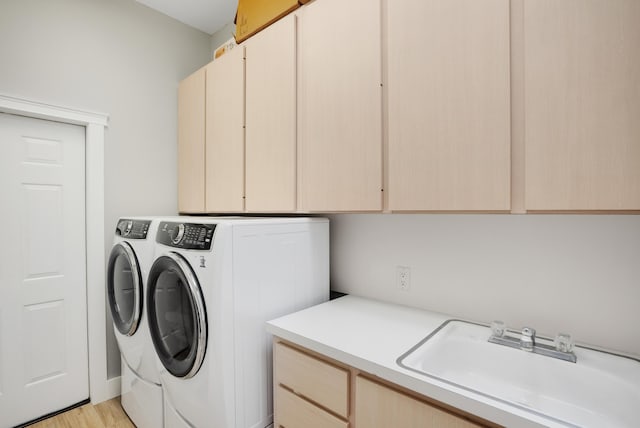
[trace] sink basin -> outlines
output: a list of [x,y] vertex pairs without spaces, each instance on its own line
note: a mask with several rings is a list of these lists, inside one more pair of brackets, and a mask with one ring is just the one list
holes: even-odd
[[640,423],[640,361],[626,357],[578,346],[573,349],[578,359],[576,364],[488,342],[491,332],[487,326],[456,320],[449,320],[399,358],[397,362],[401,367],[536,414],[562,425],[570,427],[638,427]]

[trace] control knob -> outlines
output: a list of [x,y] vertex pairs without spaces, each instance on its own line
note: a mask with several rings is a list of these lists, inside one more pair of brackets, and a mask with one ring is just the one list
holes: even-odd
[[184,224],[180,224],[170,232],[171,237],[173,245],[174,244],[179,244],[182,239],[184,235],[185,229],[185,228]]
[[131,233],[133,226],[133,222],[132,220],[128,220],[126,223],[126,224],[125,228],[123,232],[123,236],[127,236]]

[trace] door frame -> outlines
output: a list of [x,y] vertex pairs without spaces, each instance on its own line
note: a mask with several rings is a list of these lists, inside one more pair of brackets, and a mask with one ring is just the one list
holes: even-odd
[[86,256],[87,314],[89,388],[91,402],[96,404],[114,397],[120,394],[120,377],[107,379],[105,268],[104,173],[104,158],[105,132],[109,118],[107,114],[90,112],[33,101],[0,94],[0,112],[77,125],[85,127],[85,162]]

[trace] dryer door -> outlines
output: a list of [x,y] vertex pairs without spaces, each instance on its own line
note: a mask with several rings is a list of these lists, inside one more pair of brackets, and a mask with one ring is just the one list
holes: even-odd
[[206,348],[207,330],[206,311],[199,283],[188,262],[177,253],[170,252],[156,259],[150,271],[148,281],[147,310],[150,333],[157,353],[165,368],[173,375],[177,377],[190,378],[196,374],[203,362]]
[[136,331],[140,321],[142,312],[142,278],[138,261],[134,251],[128,243],[124,241],[114,245],[110,254],[107,271],[107,291],[110,309],[115,326],[122,335],[132,336]]

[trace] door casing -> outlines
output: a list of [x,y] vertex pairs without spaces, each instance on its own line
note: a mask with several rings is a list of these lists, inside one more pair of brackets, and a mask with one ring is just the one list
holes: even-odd
[[95,404],[108,400],[120,394],[120,377],[107,379],[106,319],[105,280],[104,164],[105,132],[109,118],[107,114],[79,110],[0,94],[0,112],[85,126],[85,145],[86,189],[92,189],[86,192],[85,204],[86,214],[86,253],[88,327],[89,367],[89,389],[91,402]]

